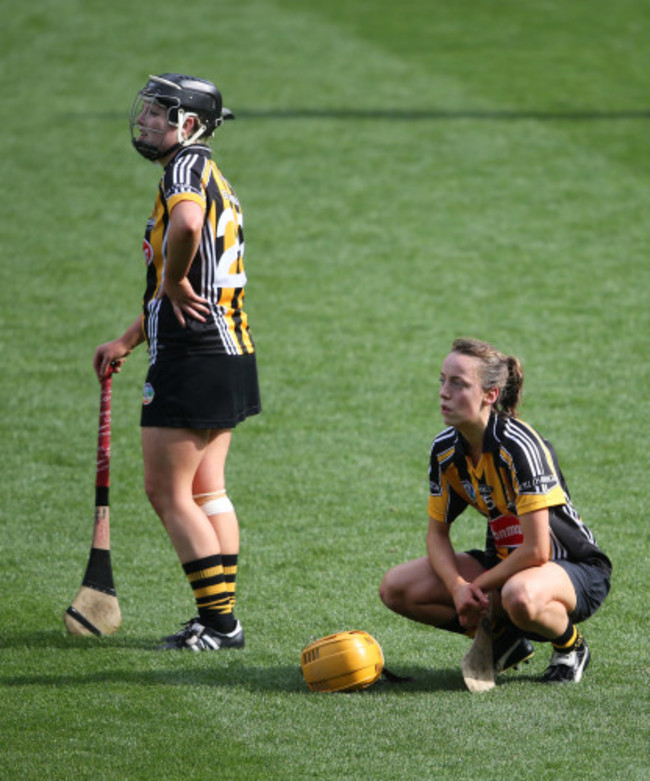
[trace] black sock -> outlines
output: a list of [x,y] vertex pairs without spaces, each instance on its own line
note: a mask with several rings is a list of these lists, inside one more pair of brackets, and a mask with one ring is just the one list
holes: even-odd
[[518,637],[524,637],[525,633],[517,627],[514,624],[507,615],[493,620],[491,626],[493,639],[499,638],[505,633]]
[[199,617],[202,624],[219,632],[226,633],[232,631],[236,624],[232,611],[231,600],[226,585],[221,555],[214,555],[183,564],[183,568],[194,592]]
[[224,571],[225,583],[230,597],[231,609],[234,610],[236,599],[236,584],[238,565],[238,554],[222,554],[222,560]]
[[464,635],[468,635],[468,629],[462,626],[459,619],[458,615],[455,615],[451,621],[446,624],[437,628],[442,629],[442,630]]
[[574,650],[580,635],[579,631],[570,620],[564,633],[552,640],[552,644],[555,650],[561,653],[569,653]]

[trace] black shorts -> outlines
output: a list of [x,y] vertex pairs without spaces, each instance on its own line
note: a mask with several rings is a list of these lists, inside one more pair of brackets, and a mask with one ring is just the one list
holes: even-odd
[[[576,608],[568,615],[572,622],[578,623],[587,619],[598,609],[605,599],[609,592],[611,571],[601,560],[595,558],[579,562],[563,560],[556,560],[552,562],[565,570],[573,585],[576,595]],[[475,549],[466,551],[483,566],[488,569],[496,565],[497,561],[488,556],[485,551]]]
[[255,354],[246,354],[240,356],[216,355],[160,357],[149,370],[144,387],[141,426],[201,429],[231,429],[248,417],[260,413],[261,407]]
[[563,560],[559,560],[552,562],[564,569],[573,584],[577,599],[576,607],[569,617],[574,623],[578,623],[588,618],[600,607],[610,590],[610,570],[597,559],[578,562]]

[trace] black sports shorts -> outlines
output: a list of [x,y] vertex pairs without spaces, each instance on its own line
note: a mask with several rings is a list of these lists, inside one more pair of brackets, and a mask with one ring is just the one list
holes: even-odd
[[610,590],[610,570],[597,559],[593,559],[580,562],[561,560],[554,561],[554,563],[564,569],[573,584],[577,599],[576,607],[569,616],[574,623],[582,622],[589,617],[600,607]]
[[159,427],[205,429],[231,429],[248,417],[261,412],[261,406],[255,353],[236,356],[225,355],[171,356],[159,357],[155,364],[149,368],[144,387],[141,418],[141,427]]
[[[573,585],[576,595],[576,607],[569,616],[572,622],[578,623],[587,619],[598,609],[609,593],[611,572],[610,568],[596,558],[578,562],[563,560],[556,560],[552,562],[565,570]],[[497,561],[493,559],[484,551],[477,549],[465,551],[474,558],[483,566],[488,569],[496,565]]]

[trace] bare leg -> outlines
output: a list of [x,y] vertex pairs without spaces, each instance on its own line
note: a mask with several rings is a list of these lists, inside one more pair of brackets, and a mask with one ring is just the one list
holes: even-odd
[[514,624],[525,632],[535,633],[550,639],[558,637],[566,630],[570,614],[576,606],[576,594],[572,583],[565,570],[550,561],[542,566],[523,570],[512,576],[503,586],[501,597],[503,607]]
[[213,432],[171,428],[143,427],[142,438],[145,478],[145,489],[152,506],[165,528],[181,562],[184,563],[220,553],[219,539],[211,523],[193,499],[193,486],[196,475],[214,436]]
[[[456,616],[453,599],[446,587],[434,571],[427,557],[422,557],[394,567],[385,574],[380,587],[380,597],[386,606],[395,612],[412,620],[438,627],[443,627],[450,624]],[[459,571],[464,578],[471,582],[483,572],[484,568],[477,560],[465,553],[455,555]]]
[[[231,439],[231,430],[223,430],[216,432],[200,463],[193,482],[193,495],[214,493],[225,490],[225,466]],[[209,519],[217,536],[221,553],[227,555],[236,555],[239,551],[239,529],[238,520],[234,509],[209,515]]]

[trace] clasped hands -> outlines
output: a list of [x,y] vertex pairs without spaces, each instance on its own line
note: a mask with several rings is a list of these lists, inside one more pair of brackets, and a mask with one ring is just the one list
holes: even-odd
[[463,582],[456,586],[453,592],[453,598],[456,611],[458,615],[461,626],[468,629],[473,629],[477,627],[482,617],[488,613],[490,606],[490,598],[481,588],[470,582]]

